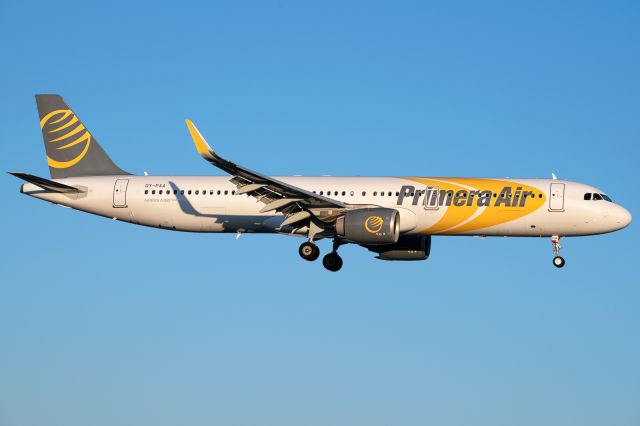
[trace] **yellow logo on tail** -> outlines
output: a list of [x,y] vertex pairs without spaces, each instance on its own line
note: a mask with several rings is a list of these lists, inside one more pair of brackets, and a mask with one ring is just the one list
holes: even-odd
[[375,233],[373,234],[380,232],[383,226],[384,222],[383,218],[378,216],[371,216],[366,219],[366,220],[364,225],[366,230],[370,233]]
[[62,145],[56,148],[56,150],[66,150],[84,143],[84,145],[79,153],[74,158],[64,161],[59,161],[54,159],[47,155],[48,163],[50,167],[59,168],[68,168],[73,166],[82,160],[87,153],[89,149],[91,141],[91,135],[70,109],[61,109],[52,111],[43,117],[40,122],[41,129],[45,130],[45,125],[47,135],[46,139],[48,143],[53,143],[60,142]]

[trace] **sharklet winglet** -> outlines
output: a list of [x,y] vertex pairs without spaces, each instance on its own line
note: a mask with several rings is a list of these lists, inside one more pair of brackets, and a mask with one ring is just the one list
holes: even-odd
[[195,125],[191,120],[187,119],[185,121],[196,148],[199,154],[205,159],[210,160],[214,158],[214,153],[212,149],[206,141]]

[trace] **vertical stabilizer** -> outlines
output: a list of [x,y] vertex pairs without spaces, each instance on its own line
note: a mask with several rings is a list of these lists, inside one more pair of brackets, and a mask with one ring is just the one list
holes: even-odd
[[82,176],[127,175],[128,173],[116,166],[75,113],[59,95],[35,95],[38,109],[41,128],[51,177],[55,179]]

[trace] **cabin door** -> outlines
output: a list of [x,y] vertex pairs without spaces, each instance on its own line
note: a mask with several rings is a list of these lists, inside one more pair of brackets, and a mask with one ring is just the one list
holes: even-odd
[[114,186],[113,199],[113,207],[118,208],[122,208],[127,207],[126,198],[126,193],[129,181],[128,179],[117,179]]
[[549,211],[564,211],[564,201],[565,183],[551,183],[550,187],[549,204]]
[[430,186],[426,188],[424,202],[424,210],[439,210],[439,186]]

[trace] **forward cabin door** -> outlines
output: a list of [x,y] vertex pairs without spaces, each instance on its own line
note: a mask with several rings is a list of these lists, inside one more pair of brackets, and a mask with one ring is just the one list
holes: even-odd
[[551,183],[550,187],[549,204],[549,211],[564,211],[564,201],[565,183]]
[[113,199],[113,207],[118,208],[122,208],[127,207],[126,198],[126,193],[129,181],[128,179],[117,179],[114,186]]

